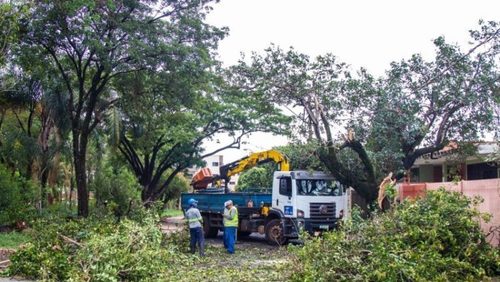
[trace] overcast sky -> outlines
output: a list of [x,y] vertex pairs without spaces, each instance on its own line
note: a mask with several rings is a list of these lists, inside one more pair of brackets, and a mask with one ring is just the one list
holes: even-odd
[[[467,48],[468,30],[477,28],[479,19],[500,21],[500,0],[476,0],[472,1],[430,0],[409,1],[401,0],[306,0],[221,0],[206,19],[210,24],[221,27],[225,26],[229,28],[229,34],[219,45],[219,58],[226,66],[237,63],[241,52],[248,54],[253,51],[260,52],[272,43],[286,49],[292,45],[297,51],[314,56],[327,53],[333,53],[338,59],[351,65],[355,69],[365,66],[371,74],[382,75],[390,63],[410,56],[415,53],[420,53],[426,58],[431,59],[435,50],[431,40],[443,34],[448,42],[455,42]],[[246,146],[248,150],[257,151],[270,149],[273,145],[286,143],[285,138],[276,138],[258,135],[247,140],[252,144]],[[226,163],[249,153],[241,150],[224,152]],[[213,144],[206,147],[212,148]]]

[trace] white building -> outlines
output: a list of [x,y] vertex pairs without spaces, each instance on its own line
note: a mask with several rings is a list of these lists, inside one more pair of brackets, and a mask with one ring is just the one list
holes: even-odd
[[499,147],[497,142],[478,142],[473,144],[477,147],[477,151],[474,155],[463,158],[457,158],[458,146],[456,143],[452,143],[441,150],[432,154],[427,154],[417,159],[414,164],[411,170],[411,182],[442,182],[451,181],[457,177],[463,180],[473,180],[499,178],[500,174],[500,169],[498,157]]

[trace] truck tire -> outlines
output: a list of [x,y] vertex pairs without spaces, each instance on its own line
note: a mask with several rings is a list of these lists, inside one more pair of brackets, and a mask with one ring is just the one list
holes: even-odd
[[217,236],[219,229],[215,227],[211,227],[210,225],[208,216],[203,216],[203,230],[206,238],[213,238],[217,237]]
[[286,243],[287,239],[284,237],[283,232],[283,228],[280,219],[273,219],[266,224],[265,233],[265,237],[268,244],[273,245],[282,245]]

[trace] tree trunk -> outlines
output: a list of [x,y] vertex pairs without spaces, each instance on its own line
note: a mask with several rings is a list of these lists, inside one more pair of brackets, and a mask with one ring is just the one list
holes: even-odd
[[88,200],[88,194],[86,178],[86,174],[85,163],[86,163],[85,156],[81,157],[79,154],[75,159],[74,163],[75,167],[75,174],[77,187],[78,209],[78,216],[87,217],[89,213]]
[[61,194],[57,189],[57,182],[59,174],[61,154],[62,140],[61,134],[60,130],[56,127],[54,127],[54,134],[56,147],[56,151],[52,160],[52,163],[51,168],[49,171],[47,183],[48,183],[49,187],[51,187],[53,196],[56,201],[61,201]]
[[48,194],[47,187],[48,171],[49,170],[45,169],[41,172],[40,180],[41,192],[41,207],[42,209],[48,207],[49,204],[52,204],[52,201],[49,199],[50,195]]
[[[378,185],[374,179],[373,170],[367,167],[367,163],[363,162],[365,169],[363,172],[354,172],[349,168],[344,166],[337,157],[337,151],[330,146],[327,151],[319,152],[319,157],[321,161],[337,180],[343,184],[353,188],[358,194],[361,197],[368,203],[370,203],[376,200],[378,195]],[[359,177],[362,174],[367,175],[363,178]]]
[[78,216],[85,217],[89,216],[89,197],[87,183],[86,160],[86,156],[88,135],[81,133],[74,129],[73,134],[73,150],[74,158],[75,174],[77,190],[78,206]]

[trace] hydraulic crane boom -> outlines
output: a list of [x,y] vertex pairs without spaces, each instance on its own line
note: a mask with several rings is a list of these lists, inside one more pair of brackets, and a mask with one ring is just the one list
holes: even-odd
[[277,150],[269,150],[267,151],[252,153],[248,156],[227,164],[220,167],[220,175],[211,175],[210,170],[202,169],[193,176],[192,184],[195,189],[203,189],[207,188],[208,184],[224,178],[226,184],[226,188],[231,176],[242,172],[258,165],[269,162],[275,162],[279,167],[279,171],[289,171],[290,169],[288,158]]
[[227,180],[232,176],[239,173],[261,164],[273,161],[279,165],[279,171],[289,171],[290,167],[288,159],[283,154],[276,150],[270,150],[261,152],[252,153],[248,156],[240,159],[231,163],[224,165],[220,167],[220,178]]

